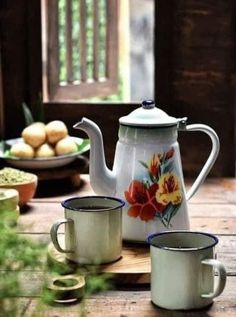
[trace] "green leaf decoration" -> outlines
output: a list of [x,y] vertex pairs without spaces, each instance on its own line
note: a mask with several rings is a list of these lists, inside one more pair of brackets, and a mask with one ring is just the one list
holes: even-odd
[[22,103],[22,107],[25,120],[26,126],[28,126],[33,123],[34,123],[34,119],[30,109],[29,108],[26,104],[27,103]]
[[150,182],[146,179],[144,180],[142,181],[144,182],[142,182],[145,188],[148,189],[150,186]]
[[168,161],[164,161],[166,162],[162,164],[161,169],[161,173],[164,174],[172,172],[174,169],[174,165],[173,160],[166,160]]
[[141,161],[139,161],[142,166],[148,169],[149,168],[147,164],[145,162]]
[[159,213],[156,215],[161,221],[166,228],[168,228],[172,227],[171,222],[172,217],[176,214],[180,206],[181,205],[174,205],[170,203],[166,206],[166,207],[163,213]]
[[149,176],[152,182],[153,183],[157,183],[159,179],[160,175],[159,172],[157,176],[155,176],[150,173],[149,172]]
[[164,227],[168,228],[168,223],[164,217],[162,213],[159,213],[155,215],[157,216],[155,217],[159,218],[162,223]]
[[165,211],[164,216],[164,217],[167,222],[168,226],[169,226],[172,216],[173,217],[176,207],[177,206],[170,204],[172,203],[169,203]]

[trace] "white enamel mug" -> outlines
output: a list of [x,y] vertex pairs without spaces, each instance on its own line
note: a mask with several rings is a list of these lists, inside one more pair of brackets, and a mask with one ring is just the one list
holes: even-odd
[[[65,210],[65,219],[58,220],[51,228],[51,239],[55,247],[59,252],[66,253],[66,258],[79,264],[100,264],[112,262],[119,259],[121,257],[122,245],[122,225],[121,225],[123,201],[114,197],[92,196],[88,196],[84,197],[73,197],[61,203]],[[63,248],[58,240],[58,229],[63,224],[65,224],[65,248]]]
[[[207,306],[212,303],[213,299],[221,294],[225,286],[226,280],[226,272],[222,263],[215,259],[214,248],[218,241],[217,237],[211,234],[201,232],[181,231],[167,231],[161,233],[153,234],[148,237],[148,241],[150,245],[151,261],[151,298],[152,302],[160,307],[173,310],[184,310],[201,308]],[[215,279],[215,271],[219,273],[216,281]]]

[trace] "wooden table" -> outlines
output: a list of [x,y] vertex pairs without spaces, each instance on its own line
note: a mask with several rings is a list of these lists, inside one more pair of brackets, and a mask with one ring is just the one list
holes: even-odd
[[[209,178],[194,196],[189,203],[189,209],[191,224],[191,229],[214,233],[218,236],[220,241],[216,251],[219,260],[223,262],[227,271],[227,282],[225,290],[220,297],[216,298],[213,305],[204,310],[184,312],[169,311],[155,307],[150,300],[150,284],[126,285],[120,286],[114,290],[108,291],[91,296],[86,302],[86,306],[87,316],[102,317],[106,316],[113,317],[120,317],[131,316],[135,317],[170,316],[228,316],[226,317],[236,316],[236,194],[236,179],[211,179]],[[60,187],[60,183],[54,184],[44,185],[43,190],[39,191],[36,196],[28,205],[28,207],[20,217],[18,227],[19,233],[28,237],[48,242],[50,241],[49,233],[52,223],[63,217],[63,211],[60,202],[66,198],[76,195],[82,196],[93,193],[89,183],[89,179],[88,175],[81,175],[81,185],[76,187],[70,186],[62,188]],[[76,303],[72,305],[44,305],[44,310],[40,314],[37,310],[37,303],[39,300],[43,272],[23,272],[24,278],[24,282],[22,292],[19,296],[18,300],[20,309],[19,316],[39,316],[66,316],[70,317],[79,315],[81,303]],[[50,189],[47,195],[45,186],[50,186],[55,186],[55,191]]]

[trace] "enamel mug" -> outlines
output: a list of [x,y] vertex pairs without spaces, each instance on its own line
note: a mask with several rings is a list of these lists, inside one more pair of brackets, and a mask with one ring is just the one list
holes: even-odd
[[[93,196],[88,196],[86,197],[76,197],[65,200],[62,204],[65,210],[65,219],[58,220],[51,228],[51,239],[55,247],[58,251],[66,254],[66,258],[79,264],[100,264],[112,262],[121,258],[122,244],[122,208],[125,203],[121,200],[113,197]],[[58,237],[58,229],[63,224],[65,224],[65,248],[61,247]]]
[[[207,306],[213,302],[213,299],[221,294],[225,286],[226,280],[226,272],[222,263],[215,259],[214,248],[218,241],[217,237],[211,234],[199,232],[183,231],[167,231],[161,233],[153,234],[148,237],[148,241],[150,245],[151,261],[151,299],[154,304],[160,307],[173,310],[179,310],[198,309]],[[218,271],[218,276],[215,281],[214,272]]]

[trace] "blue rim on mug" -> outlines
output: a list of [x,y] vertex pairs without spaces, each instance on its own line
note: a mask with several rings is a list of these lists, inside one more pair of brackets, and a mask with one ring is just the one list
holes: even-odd
[[[177,251],[185,252],[202,250],[214,247],[219,242],[218,238],[214,235],[210,233],[202,232],[198,231],[178,230],[175,230],[171,231],[166,231],[155,233],[152,234],[147,237],[147,240],[146,240],[149,245],[157,248],[160,249],[172,251]],[[187,248],[175,247],[161,246],[152,242],[153,238],[165,235],[175,234],[179,234],[177,233],[184,234],[188,234],[205,236],[213,239],[214,241],[206,246],[200,247],[191,247]]]
[[[95,196],[89,196],[73,197],[61,202],[62,207],[63,207],[70,210],[85,212],[89,210],[87,210],[81,206],[81,208],[79,207],[73,207],[69,205],[72,202],[76,200],[78,201],[81,200],[81,201],[87,199],[99,199],[109,201],[117,202],[119,204],[116,206],[99,209],[99,212],[107,211],[112,210],[116,210],[122,208],[125,204],[125,203],[122,199],[114,197],[104,196],[99,196],[93,195]],[[90,208],[89,211],[98,211],[95,206],[94,210]]]

